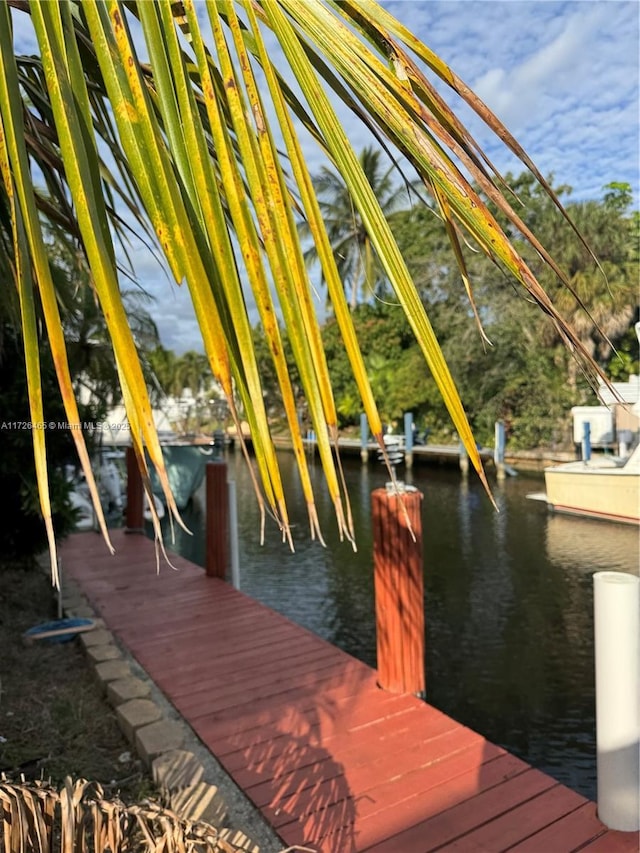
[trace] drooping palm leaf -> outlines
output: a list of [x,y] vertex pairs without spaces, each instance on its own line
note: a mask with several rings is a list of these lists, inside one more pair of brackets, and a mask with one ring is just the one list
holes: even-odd
[[16,282],[19,294],[31,415],[35,463],[42,513],[46,528],[54,582],[58,584],[56,551],[49,496],[46,460],[45,423],[40,377],[38,337],[33,280],[37,281],[59,386],[78,454],[96,509],[101,530],[110,548],[106,526],[80,425],[78,410],[72,387],[61,324],[43,238],[38,218],[36,201],[28,175],[28,160],[22,123],[16,119],[21,111],[15,64],[12,59],[8,37],[8,11],[4,6],[0,12],[0,49],[2,57],[2,74],[0,78],[0,98],[5,108],[0,129],[0,169],[5,190],[12,212]]
[[[587,352],[491,215],[473,180],[556,273],[562,273],[511,207],[506,187],[474,140],[427,79],[425,66],[458,91],[509,147],[533,168],[523,151],[489,111],[440,60],[372,0],[335,3],[323,0],[246,0],[179,4],[87,0],[83,3],[29,4],[8,2],[33,16],[40,54],[15,82],[13,96],[1,88],[0,114],[4,128],[27,125],[31,161],[41,166],[50,200],[41,195],[40,216],[73,220],[69,229],[86,255],[113,343],[135,447],[144,470],[144,446],[167,487],[146,389],[120,295],[111,229],[120,234],[133,222],[149,223],[177,284],[189,289],[209,363],[239,428],[238,397],[250,424],[266,504],[289,539],[286,504],[265,408],[251,331],[249,289],[258,310],[281,388],[313,534],[318,533],[313,496],[276,316],[282,314],[308,405],[341,534],[352,537],[347,500],[332,448],[337,436],[337,417],[294,211],[304,214],[373,434],[382,442],[381,425],[297,128],[304,125],[341,177],[398,302],[406,314],[470,458],[483,480],[482,468],[467,418],[435,335],[379,203],[337,116],[332,98],[342,99],[383,143],[406,157],[437,201],[461,264],[458,236],[471,239],[525,287],[591,369]],[[10,150],[2,172],[7,194],[15,199],[14,222],[27,222],[26,189],[32,177]],[[45,271],[37,265],[38,229],[25,229],[25,242],[14,240],[15,269],[32,269],[37,292],[49,294]],[[3,62],[12,65],[10,21],[7,4],[0,21]],[[140,36],[133,37],[129,24],[134,18],[150,62],[142,61]],[[47,322],[48,336],[56,338],[56,320],[52,313]],[[101,153],[107,145],[115,169],[107,168]],[[24,113],[16,106],[16,88],[26,103]],[[464,266],[462,276],[472,300]]]
[[[139,459],[144,459],[138,448],[143,441],[156,468],[169,507],[177,518],[177,509],[169,486],[158,438],[156,433],[146,387],[136,349],[123,306],[117,276],[117,267],[100,180],[100,168],[96,141],[91,131],[91,116],[85,79],[75,38],[70,3],[55,4],[34,4],[32,15],[41,50],[46,79],[68,184],[94,283],[110,334],[127,413],[132,427],[132,439]],[[159,536],[159,522],[151,501],[156,536]],[[149,479],[142,462],[144,485],[150,495]]]

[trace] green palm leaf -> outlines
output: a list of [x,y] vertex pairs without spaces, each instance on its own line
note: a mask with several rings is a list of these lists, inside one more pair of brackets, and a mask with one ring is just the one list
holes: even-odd
[[[392,235],[383,208],[336,115],[329,91],[348,105],[386,149],[407,157],[442,213],[472,306],[473,296],[459,243],[469,238],[511,274],[533,296],[592,372],[596,369],[582,343],[506,237],[472,183],[510,221],[556,274],[563,273],[512,209],[507,188],[477,144],[425,76],[424,65],[455,89],[535,174],[549,194],[554,195],[515,140],[443,62],[372,0],[334,3],[323,0],[248,0],[182,4],[85,0],[81,5],[62,0],[58,3],[29,3],[41,55],[15,72],[9,8],[5,3],[0,19],[3,66],[13,70],[0,90],[0,107],[5,137],[2,172],[13,224],[11,245],[3,243],[18,277],[34,413],[39,410],[30,268],[45,308],[47,332],[62,366],[65,349],[53,304],[55,293],[39,256],[40,218],[63,224],[85,254],[114,349],[137,456],[147,483],[145,448],[173,507],[142,372],[122,301],[112,233],[125,240],[132,216],[142,229],[149,225],[175,280],[189,289],[211,371],[221,386],[240,434],[240,404],[251,427],[261,485],[259,498],[290,541],[286,503],[267,416],[252,335],[251,304],[255,302],[278,378],[309,515],[311,534],[321,536],[277,316],[281,313],[318,440],[319,450],[341,535],[353,538],[348,504],[336,455],[337,415],[307,270],[296,215],[303,215],[312,253],[317,258],[370,425],[382,448],[382,428],[332,248],[330,232],[310,176],[297,127],[304,126],[336,171],[363,226],[364,263],[372,279],[375,264],[379,264],[411,326],[473,464],[487,485],[467,417],[428,317]],[[27,158],[39,165],[48,194],[34,191]],[[44,449],[37,442],[43,511],[47,507]],[[142,62],[128,23],[134,18],[150,60]],[[63,366],[58,374],[70,419],[75,409]],[[111,167],[102,156],[105,144],[111,151]],[[38,112],[21,109],[20,97]],[[14,141],[24,134],[20,156]]]
[[43,403],[40,382],[39,349],[35,309],[33,277],[37,282],[59,385],[72,434],[104,537],[111,548],[98,494],[82,432],[70,375],[61,323],[43,237],[38,217],[36,200],[28,174],[28,158],[22,123],[15,118],[21,113],[17,81],[17,70],[8,44],[8,11],[4,6],[0,12],[0,44],[3,67],[0,83],[0,99],[2,122],[0,137],[0,160],[4,187],[11,206],[16,267],[15,275],[19,294],[31,415],[35,459],[42,513],[46,526],[54,578],[57,580],[57,560],[48,489]]

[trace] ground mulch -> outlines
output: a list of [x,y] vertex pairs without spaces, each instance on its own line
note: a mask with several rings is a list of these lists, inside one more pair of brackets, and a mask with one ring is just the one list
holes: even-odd
[[29,627],[57,618],[57,600],[49,579],[39,567],[24,568],[0,564],[0,771],[13,781],[44,779],[59,787],[67,776],[100,782],[107,796],[120,796],[124,802],[133,803],[156,793],[143,766],[121,732],[114,713],[105,698],[77,639],[63,644],[47,644],[42,641],[27,646],[21,636]]

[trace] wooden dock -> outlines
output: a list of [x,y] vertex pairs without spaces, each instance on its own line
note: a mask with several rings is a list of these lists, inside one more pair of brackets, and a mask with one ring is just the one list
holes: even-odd
[[116,557],[109,555],[100,536],[93,533],[73,534],[61,548],[63,576],[74,578],[100,615],[253,802],[287,845],[303,844],[322,853],[421,853],[429,851],[548,853],[638,853],[638,834],[609,831],[598,821],[594,804],[418,699],[384,693],[377,687],[375,671],[319,638],[181,558],[173,559],[178,572],[163,564],[157,575],[154,544],[143,536],[113,531]]

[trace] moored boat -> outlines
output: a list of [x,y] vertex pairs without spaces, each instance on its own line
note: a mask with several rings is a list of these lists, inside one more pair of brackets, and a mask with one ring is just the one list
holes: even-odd
[[[204,479],[206,462],[213,460],[213,445],[211,441],[207,444],[186,443],[182,444],[174,443],[161,445],[170,487],[179,510],[183,510]],[[151,478],[153,491],[156,496],[163,500],[164,496],[157,473],[152,469]]]
[[632,524],[640,524],[640,444],[626,460],[607,456],[563,464],[545,469],[546,499],[549,508],[555,511]]

